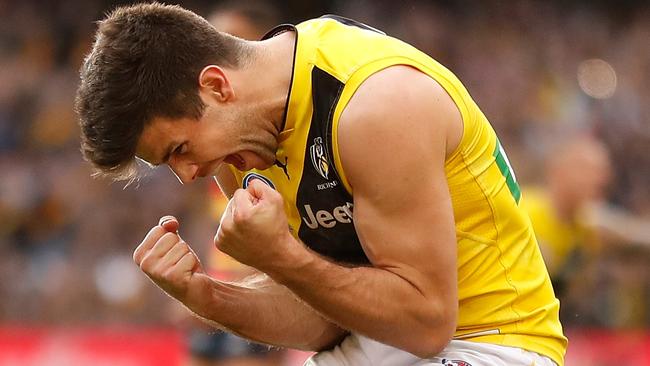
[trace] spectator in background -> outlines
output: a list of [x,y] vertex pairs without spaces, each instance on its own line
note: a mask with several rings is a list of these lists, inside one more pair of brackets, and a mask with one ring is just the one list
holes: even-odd
[[[583,300],[587,294],[592,293],[595,282],[593,273],[587,277],[586,273],[593,270],[592,264],[597,256],[599,239],[596,230],[586,223],[587,211],[606,199],[606,189],[611,179],[611,171],[609,153],[605,145],[591,137],[575,138],[557,148],[547,160],[545,171],[546,182],[544,187],[532,187],[524,189],[521,205],[529,214],[557,296],[561,301],[560,314],[561,320],[572,321],[570,314],[580,313],[584,314],[590,312],[576,309],[586,304]],[[581,279],[578,284],[577,278]]]
[[643,284],[647,282],[649,273],[643,261],[648,258],[650,243],[650,224],[645,220],[621,209],[613,208],[607,201],[608,188],[613,179],[609,148],[594,137],[581,137],[567,142],[554,149],[546,164],[545,171],[545,186],[524,188],[521,205],[529,214],[557,295],[561,302],[560,314],[562,320],[569,324],[596,324],[608,326],[637,326],[643,324],[648,315],[643,309],[645,305]]
[[594,231],[589,229],[584,220],[585,210],[598,202],[604,201],[607,187],[611,179],[611,170],[608,150],[603,144],[593,138],[583,137],[569,142],[555,150],[547,162],[545,188],[540,187],[525,189],[521,204],[529,214],[540,246],[557,294],[561,299],[564,292],[565,284],[581,266],[587,256],[595,250],[597,239]]

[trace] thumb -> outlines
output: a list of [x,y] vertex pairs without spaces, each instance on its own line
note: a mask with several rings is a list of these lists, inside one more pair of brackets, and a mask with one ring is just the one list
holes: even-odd
[[229,205],[230,215],[234,216],[236,214],[241,215],[249,212],[257,202],[258,199],[253,196],[248,189],[238,189],[234,194]]
[[256,205],[257,201],[266,199],[271,192],[272,194],[274,190],[268,185],[259,179],[252,179],[246,189],[247,192],[251,195],[253,199],[253,203]]
[[167,216],[163,216],[159,221],[159,225],[163,227],[167,232],[176,233],[177,233],[178,230],[180,225],[178,221],[174,216],[168,215]]

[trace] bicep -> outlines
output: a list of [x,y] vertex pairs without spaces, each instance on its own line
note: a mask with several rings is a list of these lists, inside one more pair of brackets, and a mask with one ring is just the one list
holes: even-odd
[[[339,150],[343,166],[353,191],[354,203],[354,223],[365,252],[375,267],[384,268],[407,280],[425,295],[447,294],[455,302],[456,294],[456,246],[453,213],[444,167],[447,145],[447,127],[457,122],[460,116],[451,99],[433,80],[413,69],[406,67],[396,67],[381,72],[365,81],[350,102],[341,119],[338,132]],[[397,88],[380,88],[387,83],[397,84]],[[399,85],[408,85],[408,92],[400,92]]]

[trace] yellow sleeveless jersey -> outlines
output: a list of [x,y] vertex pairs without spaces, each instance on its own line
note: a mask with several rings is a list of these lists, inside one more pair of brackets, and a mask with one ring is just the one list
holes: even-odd
[[353,225],[353,197],[338,155],[337,132],[339,117],[360,84],[375,72],[394,65],[410,65],[429,75],[447,91],[460,110],[464,124],[464,135],[457,149],[446,161],[446,171],[455,217],[458,252],[458,281],[459,313],[455,338],[523,348],[549,357],[561,366],[567,344],[558,317],[559,303],[555,296],[528,217],[518,206],[520,193],[514,174],[491,126],[458,79],[446,68],[413,47],[363,24],[337,16],[327,16],[294,26],[282,25],[270,32],[266,38],[288,31],[297,32],[292,81],[276,164],[267,170],[242,172],[232,169],[241,186],[246,187],[251,178],[260,178],[280,192],[285,200],[285,208],[293,234],[316,252],[340,262],[355,264],[368,264]]

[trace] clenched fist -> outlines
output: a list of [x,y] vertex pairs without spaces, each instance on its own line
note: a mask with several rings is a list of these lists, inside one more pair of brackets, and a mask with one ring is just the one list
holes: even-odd
[[178,221],[172,215],[161,218],[159,224],[151,229],[134,253],[133,258],[135,262],[150,279],[168,294],[184,303],[189,302],[192,292],[200,291],[203,271],[199,259],[186,242],[181,239],[177,232],[179,225]]
[[283,208],[283,199],[279,193],[258,179],[253,179],[246,189],[238,189],[230,201],[222,219],[214,241],[217,248],[241,262],[267,273],[282,266],[289,258],[292,250],[302,247],[291,235],[289,231],[287,218]]

